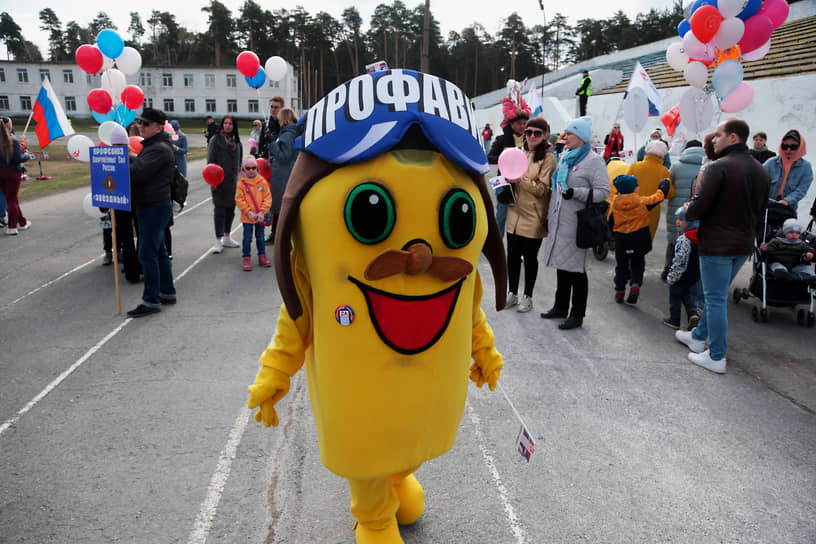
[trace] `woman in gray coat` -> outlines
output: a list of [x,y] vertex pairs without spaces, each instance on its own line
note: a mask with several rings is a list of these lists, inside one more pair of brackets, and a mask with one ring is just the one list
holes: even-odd
[[670,173],[671,181],[675,188],[675,196],[669,199],[667,208],[671,213],[666,213],[665,222],[668,243],[666,250],[666,256],[664,273],[667,274],[673,260],[675,243],[678,237],[675,216],[672,210],[676,210],[691,198],[691,190],[705,156],[705,152],[699,140],[689,140],[681,155],[679,161],[671,166]]
[[557,268],[557,282],[554,306],[546,312],[540,314],[542,318],[567,318],[558,327],[563,330],[580,327],[585,315],[588,293],[588,278],[586,272],[587,249],[578,248],[576,244],[577,222],[576,212],[586,206],[592,188],[592,202],[604,201],[610,192],[609,179],[604,160],[590,148],[591,122],[590,117],[581,117],[570,122],[563,133],[566,139],[566,151],[562,156],[558,167],[552,176],[553,193],[550,201],[548,218],[549,236],[543,257],[544,265]]
[[213,247],[213,253],[221,253],[223,247],[234,248],[240,245],[230,238],[231,227],[234,216],[236,187],[241,168],[242,158],[242,148],[235,119],[232,115],[226,115],[223,119],[218,133],[213,136],[208,143],[207,162],[220,165],[224,172],[223,181],[217,186],[211,188],[214,211],[214,224],[216,241]]
[[276,140],[268,145],[268,160],[267,165],[270,175],[269,179],[272,204],[270,211],[274,217],[268,242],[274,241],[278,216],[280,212],[282,198],[298,152],[294,147],[294,142],[296,135],[297,116],[292,108],[285,107],[280,110],[276,118],[281,128]]

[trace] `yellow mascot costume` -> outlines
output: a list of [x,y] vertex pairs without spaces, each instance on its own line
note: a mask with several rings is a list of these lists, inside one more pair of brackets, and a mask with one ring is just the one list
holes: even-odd
[[284,195],[275,241],[275,267],[283,301],[273,342],[260,357],[261,368],[250,390],[249,408],[259,408],[254,418],[267,426],[279,424],[274,405],[289,391],[290,379],[305,362],[322,463],[330,470],[349,481],[357,544],[401,544],[398,524],[413,524],[424,512],[424,492],[413,473],[424,461],[440,456],[453,446],[464,408],[468,379],[495,389],[503,363],[480,303],[483,287],[476,267],[481,252],[488,258],[494,278],[497,310],[504,306],[506,275],[504,252],[485,178],[488,167],[468,98],[454,84],[429,74],[397,69],[360,75],[335,89],[313,106],[299,122],[296,146],[300,151]]

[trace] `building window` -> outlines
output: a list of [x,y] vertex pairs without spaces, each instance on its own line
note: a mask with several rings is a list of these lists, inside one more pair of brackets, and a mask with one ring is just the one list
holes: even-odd
[[140,86],[143,87],[148,87],[152,86],[152,76],[150,72],[140,72]]
[[205,88],[215,88],[215,74],[209,73],[205,74],[204,75],[204,80]]
[[226,77],[226,86],[229,87],[235,88],[236,86],[236,76],[233,74],[227,74]]
[[32,106],[31,97],[29,96],[21,96],[20,99],[21,108],[23,111],[27,111],[32,110]]
[[192,113],[196,112],[195,111],[195,100],[193,99],[185,99],[184,103],[185,107],[185,112]]
[[162,76],[162,87],[172,87],[173,85],[173,78],[172,73],[163,73]]
[[166,112],[174,112],[174,99],[170,98],[165,98],[163,101],[163,110]]
[[9,99],[7,95],[4,95],[0,96],[0,110],[10,110]]
[[21,83],[28,83],[28,74],[27,69],[23,68],[18,68],[17,71],[18,82]]
[[50,81],[50,70],[48,69],[41,69],[39,70],[40,78],[41,82],[45,80],[47,77]]
[[280,86],[280,82],[278,81],[274,81],[270,80],[269,83],[269,87],[274,88],[279,88]]
[[184,74],[183,79],[184,77],[184,87],[187,88],[191,88],[193,87],[194,75],[192,74]]
[[153,99],[148,97],[146,97],[144,101],[143,108],[152,108],[153,106]]
[[255,113],[259,112],[259,103],[257,99],[249,99],[248,102],[248,112],[251,113]]
[[237,113],[237,100],[233,99],[228,99],[227,102],[227,112],[230,113]]
[[74,84],[73,71],[69,69],[67,70],[63,70],[63,79],[64,83],[70,84]]
[[90,74],[86,74],[86,83],[89,85],[93,84],[92,83],[92,75]]
[[76,111],[77,107],[76,106],[76,101],[75,97],[71,96],[66,96],[64,100],[65,102],[65,110],[68,111]]
[[4,68],[0,68],[0,82],[4,83],[6,80],[5,76],[5,72]]
[[206,99],[205,102],[205,111],[208,113],[215,113],[216,111],[216,100],[214,99]]

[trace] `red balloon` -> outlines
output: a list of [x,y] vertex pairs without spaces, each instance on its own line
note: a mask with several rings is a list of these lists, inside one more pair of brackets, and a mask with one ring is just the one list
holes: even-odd
[[120,96],[122,102],[127,109],[134,110],[142,106],[144,102],[144,93],[137,85],[127,85]]
[[99,72],[103,65],[103,55],[99,49],[89,44],[83,44],[76,50],[75,57],[77,63],[82,70],[91,74],[95,74]]
[[213,163],[211,163],[206,165],[203,171],[203,176],[206,183],[214,187],[218,186],[223,180],[224,176],[224,172],[222,167]]
[[129,146],[132,151],[137,154],[141,151],[143,147],[142,142],[143,138],[139,136],[129,136]]
[[237,56],[236,65],[239,72],[246,77],[251,78],[257,74],[260,67],[260,61],[258,57],[254,52],[248,51],[244,51]]
[[691,30],[696,38],[701,42],[705,44],[712,40],[719,28],[723,18],[719,11],[715,6],[709,5],[705,5],[698,8],[692,15],[690,21]]
[[112,104],[112,99],[109,93],[103,89],[92,89],[87,96],[87,102],[91,110],[100,114],[106,114],[111,110]]
[[268,160],[264,158],[257,158],[256,160],[259,174],[265,179],[269,182],[271,175],[271,170],[268,163]]

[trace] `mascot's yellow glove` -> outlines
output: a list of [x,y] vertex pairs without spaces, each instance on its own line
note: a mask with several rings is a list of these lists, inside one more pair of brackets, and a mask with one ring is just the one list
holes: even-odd
[[263,423],[266,427],[279,425],[279,418],[274,407],[277,402],[287,394],[290,386],[290,378],[283,372],[274,368],[263,366],[257,375],[253,385],[247,386],[250,393],[248,401],[249,409],[261,408],[254,415],[255,420]]
[[478,305],[474,311],[474,321],[472,341],[472,355],[474,362],[470,368],[469,378],[480,388],[487,383],[491,391],[495,390],[503,365],[503,359],[500,353],[496,350],[494,335],[487,321],[484,313]]

